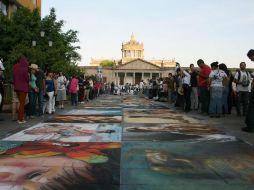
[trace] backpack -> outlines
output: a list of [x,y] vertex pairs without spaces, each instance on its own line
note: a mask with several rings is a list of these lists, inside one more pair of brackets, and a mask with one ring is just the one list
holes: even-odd
[[[242,81],[241,85],[244,87],[248,87],[250,83],[249,76],[249,72],[247,71],[246,70],[247,78],[243,78]],[[240,81],[241,77],[241,73],[242,72],[238,71],[238,81]]]

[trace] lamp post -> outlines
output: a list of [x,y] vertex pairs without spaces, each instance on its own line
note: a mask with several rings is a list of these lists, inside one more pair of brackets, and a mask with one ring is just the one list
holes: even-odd
[[[46,31],[42,30],[40,32],[40,38],[36,40],[32,40],[32,47],[35,47],[39,45],[41,46],[41,52],[46,52],[45,49],[46,49],[44,45],[44,49],[42,44],[45,44],[45,41],[47,41],[47,47],[52,47],[53,45],[53,44],[52,40],[46,40],[45,37],[45,32]],[[44,58],[45,59],[43,62],[43,58],[40,58],[40,61],[42,65],[44,61],[46,62],[45,56],[46,57],[45,55]],[[46,64],[44,69],[47,69],[47,65],[48,63]]]
[[[45,37],[45,31],[41,30],[43,31],[40,31],[40,37],[43,38]],[[32,45],[34,48],[37,44],[37,41],[35,40],[32,41]],[[50,39],[48,42],[48,46],[51,47],[53,46],[53,43]]]

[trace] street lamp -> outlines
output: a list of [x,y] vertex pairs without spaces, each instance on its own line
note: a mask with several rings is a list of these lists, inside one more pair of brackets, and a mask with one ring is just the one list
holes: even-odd
[[[43,31],[40,31],[40,34],[41,38],[44,38],[45,34],[45,31],[41,30]],[[37,41],[35,40],[32,41],[32,45],[34,48],[37,44]],[[51,47],[53,46],[53,43],[50,39],[48,42],[48,46]]]
[[46,32],[42,30],[40,33],[41,37],[44,37],[45,33]]
[[53,46],[53,41],[49,38],[45,37],[45,31],[43,30],[41,30],[39,34],[40,37],[36,39],[38,40],[37,42],[34,38],[34,40],[32,40],[32,47],[36,47],[39,43],[39,48],[38,48],[40,51],[40,53],[44,52],[45,54],[44,59],[40,58],[37,57],[39,56],[35,56],[35,60],[39,63],[41,64],[38,64],[42,67],[44,65],[43,69],[44,68],[46,70],[48,66],[48,61],[47,57],[49,57],[49,52],[51,51],[46,51],[47,49],[46,47],[48,46],[49,48]]

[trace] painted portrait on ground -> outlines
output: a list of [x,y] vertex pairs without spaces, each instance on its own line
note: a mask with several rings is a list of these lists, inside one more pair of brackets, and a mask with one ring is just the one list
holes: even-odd
[[103,101],[105,100],[100,100],[96,99],[96,101],[94,101],[88,102],[84,104],[80,104],[79,107],[85,106],[84,107],[88,106],[90,107],[92,106],[101,107],[99,106],[104,107],[102,106],[107,107],[115,107],[120,106],[118,105],[122,102],[121,101],[112,99],[113,100],[107,100]]
[[115,116],[121,116],[122,114],[122,110],[120,109],[110,109],[112,108],[105,109],[101,109],[97,108],[99,109],[75,109],[67,112],[63,114],[66,115],[98,115]]
[[134,124],[128,123],[130,124],[124,124],[123,135],[123,140],[132,141],[143,141],[147,140],[158,141],[166,141],[185,140],[208,141],[206,140],[215,141],[230,141],[235,138],[229,135],[225,135],[222,131],[216,128],[209,127],[207,124],[195,124],[189,123],[173,124]]
[[137,109],[139,108],[133,109],[129,108],[125,108],[124,111],[124,115],[134,115],[138,116],[149,115],[160,115],[158,116],[166,115],[175,114],[175,115],[179,114],[179,113],[173,110],[167,109]]
[[184,115],[175,115],[171,114],[163,115],[152,115],[147,114],[141,115],[132,114],[131,112],[127,112],[129,113],[124,114],[124,122],[129,123],[152,123],[156,124],[165,123],[172,124],[191,123],[196,123],[196,124],[200,123],[200,121]]
[[36,125],[5,138],[2,140],[13,141],[51,141],[74,142],[120,142],[121,138],[122,128],[120,124],[112,124],[102,123],[98,124],[76,123],[40,123]]
[[75,190],[84,189],[95,190],[104,189],[111,190],[113,189],[118,190],[120,181],[119,177],[120,149],[120,143],[73,143],[51,142],[13,142],[1,141],[0,168],[0,189],[29,190]]
[[103,116],[97,115],[99,116],[87,115],[57,115],[48,119],[46,122],[61,122],[78,123],[121,123],[122,121],[122,116]]
[[246,185],[252,185],[254,188],[254,152],[252,147],[245,143],[240,141],[220,142],[196,142],[191,143],[183,141],[176,141],[174,142],[127,142],[123,144],[122,153],[122,175],[123,183],[132,185],[145,184],[149,186],[167,185],[169,189],[178,186],[183,186],[183,189],[188,189],[189,185],[192,184],[192,189],[201,189],[200,187],[213,184],[214,186],[225,186],[221,189],[231,189],[230,186],[234,187],[234,186],[241,183],[241,190]]

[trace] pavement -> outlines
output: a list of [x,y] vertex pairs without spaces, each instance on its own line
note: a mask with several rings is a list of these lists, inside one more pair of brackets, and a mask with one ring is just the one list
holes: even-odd
[[238,117],[234,112],[221,118],[211,118],[194,111],[186,113],[165,102],[157,102],[141,96],[121,96],[103,95],[97,99],[80,104],[76,107],[66,104],[65,109],[58,109],[54,115],[47,115],[30,119],[23,125],[11,120],[11,114],[5,112],[1,115],[4,119],[0,124],[0,178],[0,189],[38,189],[42,188],[49,189],[82,189],[161,190],[181,190],[185,189],[192,190],[208,190],[212,189],[223,190],[254,190],[254,133],[241,132],[241,128],[245,126],[243,117]]

